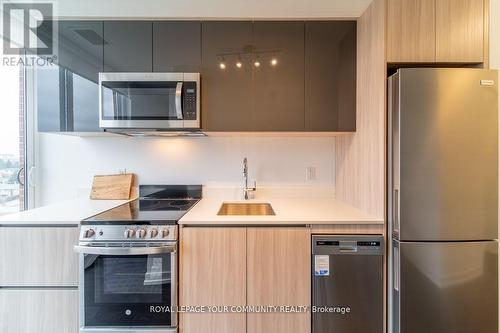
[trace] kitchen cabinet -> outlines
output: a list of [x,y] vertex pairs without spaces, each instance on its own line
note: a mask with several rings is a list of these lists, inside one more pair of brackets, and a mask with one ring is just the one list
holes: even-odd
[[[311,242],[309,229],[302,227],[282,227],[272,228],[264,227],[262,228],[247,228],[247,302],[249,306],[309,306],[311,302]],[[305,312],[297,313],[248,313],[247,320],[247,331],[254,333],[303,333],[310,332],[311,326],[310,313]]]
[[[254,60],[259,62],[261,66],[252,66],[253,72],[253,98],[254,130],[261,131],[304,131],[304,22],[266,22],[258,21],[253,24],[253,42]],[[277,60],[276,65],[272,64],[273,59]]]
[[[287,306],[291,305],[309,306],[311,302],[310,273],[311,269],[310,262],[311,250],[309,229],[304,227],[278,227],[274,228],[244,227],[185,227],[181,229],[180,278],[180,306],[212,305],[243,306]],[[249,332],[267,332],[271,333],[288,332],[306,333],[310,331],[310,313],[241,313],[180,313],[180,333],[223,332],[242,333]]]
[[33,332],[48,333],[78,333],[78,255],[72,250],[78,239],[78,225],[65,227],[53,226],[32,227],[20,226],[0,227],[0,332],[29,333]]
[[485,0],[436,0],[436,62],[453,62],[480,63],[484,60],[483,56],[484,50],[483,46],[484,40],[484,12]]
[[484,39],[488,28],[485,24],[489,11],[485,10],[487,0],[388,0],[387,11],[387,62],[392,63],[480,63],[484,61],[485,57]]
[[203,130],[210,132],[225,131],[252,131],[256,132],[277,131],[330,131],[354,131],[356,114],[356,23],[351,21],[309,22],[260,21],[256,22],[202,22],[202,80]]
[[159,21],[153,23],[153,72],[200,72],[201,62],[201,22],[197,21]]
[[[254,130],[253,104],[252,57],[252,23],[243,21],[233,22],[212,22],[202,22],[202,126],[204,131],[249,131]],[[241,68],[235,65],[240,60]]]
[[151,72],[153,69],[153,29],[153,22],[149,21],[104,21],[104,72]]
[[26,289],[22,290],[12,289],[0,289],[0,332],[31,333],[76,333],[79,331],[78,318],[78,289],[44,289],[34,290]]
[[73,251],[73,247],[78,241],[78,227],[39,227],[35,228],[17,227],[0,227],[0,287],[18,287],[22,286],[31,287],[39,286],[48,287],[54,286],[77,287],[78,283],[78,255]]
[[[207,228],[190,227],[181,229],[180,252],[180,294],[179,301],[181,306],[246,306],[246,228],[211,227]],[[246,313],[204,313],[186,312],[180,314],[180,333],[246,333]]]
[[102,56],[103,48],[103,23],[99,21],[57,21],[58,38],[54,45],[56,57],[53,65],[36,66],[36,80],[38,123],[38,131],[43,132],[102,132],[99,127],[98,102],[98,73],[103,71],[103,60]]
[[305,131],[355,131],[356,127],[356,21],[312,21],[305,23]]
[[415,63],[426,62],[435,62],[436,52],[436,32],[435,22],[436,18],[435,7],[435,0],[388,0],[387,5],[388,10],[387,19],[387,61],[391,63],[404,62],[411,62]]

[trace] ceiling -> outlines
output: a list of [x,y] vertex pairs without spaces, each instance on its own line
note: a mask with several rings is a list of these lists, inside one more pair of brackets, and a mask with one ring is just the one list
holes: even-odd
[[93,18],[169,18],[244,19],[296,19],[311,18],[315,19],[326,18],[348,18],[359,17],[368,6],[371,0],[84,0],[55,0],[56,6],[54,16],[65,18]]

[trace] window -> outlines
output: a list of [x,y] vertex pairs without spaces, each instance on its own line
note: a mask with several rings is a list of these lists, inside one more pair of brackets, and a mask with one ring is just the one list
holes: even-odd
[[24,66],[10,64],[0,65],[0,96],[1,106],[0,110],[1,114],[0,123],[0,215],[24,210],[26,201],[25,185],[25,159],[26,155],[25,124],[25,83]]

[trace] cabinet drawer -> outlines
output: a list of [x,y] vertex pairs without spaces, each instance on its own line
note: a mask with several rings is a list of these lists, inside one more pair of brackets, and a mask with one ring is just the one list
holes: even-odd
[[34,290],[28,289],[24,290],[4,289],[0,289],[0,332],[33,333],[78,333],[78,289],[54,290]]
[[73,250],[73,246],[78,242],[78,227],[43,227],[39,228],[17,227],[0,227],[0,287],[5,286],[77,286],[78,280],[78,256]]

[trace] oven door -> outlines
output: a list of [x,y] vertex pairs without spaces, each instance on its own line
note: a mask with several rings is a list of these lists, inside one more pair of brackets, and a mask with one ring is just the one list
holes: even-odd
[[126,128],[139,129],[181,129],[185,127],[185,121],[188,121],[188,127],[193,127],[193,120],[197,120],[197,113],[192,111],[192,97],[197,97],[197,82],[184,82],[184,73],[99,73],[100,112],[100,127],[112,129]]
[[105,247],[90,245],[76,246],[75,250],[81,253],[80,260],[80,272],[81,276],[80,293],[82,310],[81,324],[82,328],[95,327],[139,327],[144,328],[173,327],[177,326],[176,315],[176,243],[148,245],[140,244],[134,244],[130,247],[109,246]]

